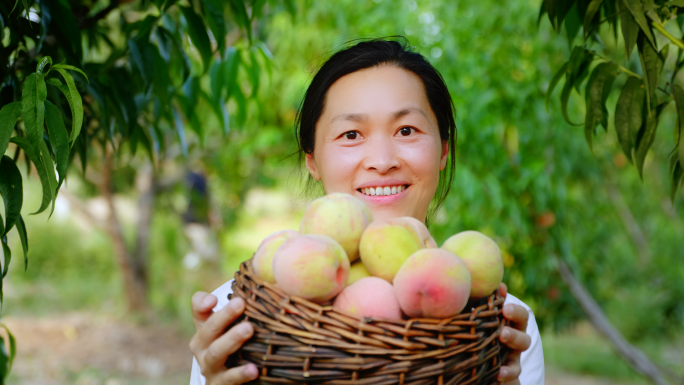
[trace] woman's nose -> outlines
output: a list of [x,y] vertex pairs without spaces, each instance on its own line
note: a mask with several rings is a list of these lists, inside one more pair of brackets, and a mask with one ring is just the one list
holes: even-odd
[[371,137],[366,146],[366,153],[364,157],[364,169],[371,170],[384,174],[394,169],[398,169],[400,166],[397,149],[391,138],[384,138],[380,136]]

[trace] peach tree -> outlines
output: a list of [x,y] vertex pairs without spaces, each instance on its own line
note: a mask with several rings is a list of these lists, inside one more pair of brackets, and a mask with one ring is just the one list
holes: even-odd
[[[0,241],[3,257],[2,277],[6,277],[12,254],[6,237],[12,229],[18,233],[24,257],[24,270],[28,265],[28,232],[21,213],[24,191],[22,179],[34,173],[41,182],[41,201],[32,214],[53,212],[60,188],[67,178],[67,169],[77,162],[84,174],[89,164],[143,150],[153,165],[165,156],[172,145],[186,158],[191,145],[188,135],[194,135],[199,146],[211,133],[209,127],[217,127],[218,136],[245,122],[247,101],[255,95],[263,72],[270,71],[272,56],[262,41],[259,20],[268,14],[284,10],[294,15],[294,2],[290,0],[160,0],[142,1],[122,0],[100,1],[78,0],[18,0],[0,3],[0,190],[4,206],[4,218],[0,217]],[[0,384],[4,383],[15,354],[15,339],[8,332],[9,350],[0,342]],[[140,262],[124,256],[120,261],[125,270],[137,274]],[[20,163],[27,168],[22,177]],[[0,304],[2,300],[2,283],[0,279]]]

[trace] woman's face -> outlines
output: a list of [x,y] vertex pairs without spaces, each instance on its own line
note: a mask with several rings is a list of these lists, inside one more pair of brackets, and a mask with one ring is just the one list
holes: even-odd
[[306,167],[315,179],[321,181],[326,194],[337,192],[348,193],[364,201],[372,211],[375,219],[386,219],[403,216],[412,216],[424,222],[431,199],[435,194],[439,179],[439,171],[445,167],[448,153],[448,144],[440,138],[437,119],[429,104],[422,81],[412,72],[393,66],[386,65],[362,70],[341,77],[328,89],[323,112],[316,125],[314,152],[306,155]]

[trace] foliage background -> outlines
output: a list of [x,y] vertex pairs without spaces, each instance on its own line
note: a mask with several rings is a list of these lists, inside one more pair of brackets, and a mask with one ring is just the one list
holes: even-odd
[[[190,136],[189,157],[169,156],[158,171],[162,176],[190,170],[207,175],[211,208],[219,219],[216,232],[221,257],[190,264],[191,244],[185,235],[182,215],[190,202],[188,186],[180,183],[156,199],[150,242],[150,302],[161,323],[177,325],[188,336],[192,331],[188,302],[194,290],[211,291],[230,278],[241,261],[248,258],[264,236],[281,228],[296,228],[307,200],[301,195],[303,175],[297,163],[293,130],[295,111],[315,68],[331,53],[351,39],[402,34],[443,73],[458,112],[458,159],[456,175],[450,196],[430,227],[439,244],[451,234],[471,228],[493,235],[505,251],[506,280],[512,293],[531,306],[542,331],[547,362],[564,370],[606,376],[623,381],[639,381],[637,376],[592,334],[577,334],[584,316],[556,272],[555,257],[562,254],[619,330],[668,370],[681,374],[684,309],[683,219],[682,194],[670,203],[667,158],[677,116],[672,106],[664,111],[653,147],[645,161],[646,184],[626,161],[613,129],[594,138],[594,157],[587,147],[580,128],[570,126],[561,118],[559,102],[552,101],[549,114],[544,107],[544,96],[552,75],[568,59],[570,48],[567,39],[554,33],[547,19],[536,25],[540,1],[371,1],[341,0],[333,2],[298,1],[296,16],[277,11],[258,26],[256,34],[274,56],[271,73],[264,72],[257,92],[246,104],[244,124],[235,124],[225,136],[214,117],[201,121],[208,136],[203,142]],[[30,242],[29,268],[25,274],[20,263],[11,264],[3,316],[46,317],[62,311],[88,311],[125,317],[123,292],[108,238],[100,231],[84,223],[64,199],[52,219],[25,214]],[[140,152],[114,164],[114,185],[128,241],[135,239],[135,210],[127,210],[138,197],[134,185],[136,172],[150,161],[147,155]],[[96,210],[99,196],[88,175],[73,167],[66,188]],[[25,188],[26,207],[38,206],[38,181],[31,177]],[[641,249],[623,216],[627,209],[648,244]],[[584,116],[583,97],[573,93],[570,100],[570,116]],[[213,117],[211,105],[199,105],[195,115]],[[607,47],[623,44],[600,31]],[[227,104],[230,117],[239,115],[237,104]],[[249,91],[248,72],[240,75]],[[193,65],[199,66],[202,58],[190,56]],[[16,250],[20,240],[10,237]]]

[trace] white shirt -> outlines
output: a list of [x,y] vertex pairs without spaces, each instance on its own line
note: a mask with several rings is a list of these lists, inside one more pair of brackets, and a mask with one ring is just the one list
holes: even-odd
[[[526,332],[531,338],[531,343],[529,348],[521,354],[521,373],[519,377],[521,385],[544,385],[544,362],[542,345],[538,327],[532,310],[524,303],[509,293],[506,297],[505,304],[510,303],[520,305],[528,311],[529,317]],[[212,294],[218,298],[217,304],[213,309],[214,313],[220,310],[228,303],[228,294],[232,293],[232,285],[233,279],[215,290]],[[190,385],[205,385],[206,381],[200,370],[197,360],[193,356],[192,373],[191,371]]]

